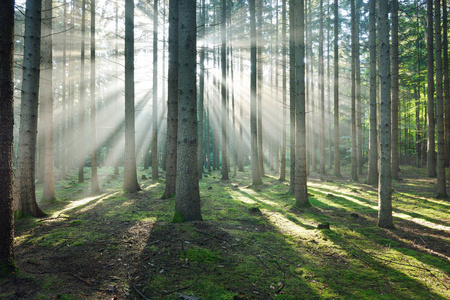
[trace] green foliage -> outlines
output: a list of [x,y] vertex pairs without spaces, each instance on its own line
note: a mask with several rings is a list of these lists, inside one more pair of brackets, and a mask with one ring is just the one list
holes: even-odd
[[210,264],[214,262],[219,261],[221,260],[220,255],[220,254],[215,251],[212,251],[208,249],[198,247],[194,247],[196,248],[186,250],[185,252],[181,253],[180,258],[181,260],[187,259],[191,261],[194,261],[202,263]]

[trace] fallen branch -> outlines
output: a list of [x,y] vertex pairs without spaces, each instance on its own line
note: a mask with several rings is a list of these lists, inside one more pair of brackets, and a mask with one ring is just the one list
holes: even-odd
[[82,282],[90,286],[93,286],[91,285],[93,284],[88,281],[84,279],[83,279],[80,277],[72,273],[69,273],[69,274]]
[[167,295],[171,294],[175,292],[177,292],[188,289],[189,288],[195,284],[197,283],[193,283],[187,286],[183,287],[168,291],[162,292],[162,295]]
[[221,240],[228,243],[228,241],[215,235],[211,234],[207,232],[202,231],[197,229],[194,230],[196,231],[203,234],[210,236],[219,240]]
[[259,255],[255,255],[259,260],[266,268],[270,273],[270,268],[266,265]]
[[143,293],[138,290],[134,284],[131,284],[134,290],[145,300],[150,300],[150,299],[146,297]]

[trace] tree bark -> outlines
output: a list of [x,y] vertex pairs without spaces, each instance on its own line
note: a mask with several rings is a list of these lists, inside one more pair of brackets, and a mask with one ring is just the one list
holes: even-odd
[[287,66],[286,64],[287,46],[287,36],[286,25],[287,21],[286,8],[286,0],[282,0],[282,17],[281,15],[282,23],[282,45],[281,52],[282,82],[282,116],[281,127],[282,125],[281,134],[281,150],[280,154],[281,158],[280,169],[280,174],[279,181],[286,181],[286,148],[287,144],[286,137],[286,121],[287,93],[287,74],[286,70]]
[[376,96],[377,92],[376,73],[376,25],[375,4],[376,0],[369,0],[369,62],[370,66],[369,85],[369,151],[368,174],[367,183],[371,185],[376,185],[378,182],[378,152],[377,117],[377,101]]
[[135,99],[134,76],[134,0],[126,0],[125,5],[125,151],[124,174],[124,191],[131,193],[139,191],[140,189],[137,179],[135,140],[135,112],[134,107]]
[[226,47],[226,0],[221,0],[222,9],[221,14],[221,69],[222,73],[221,80],[221,127],[222,136],[222,160],[221,171],[222,175],[221,180],[229,180],[228,172],[229,168],[228,161],[228,146],[227,127],[228,121],[227,98],[227,73],[226,62],[227,58]]
[[356,138],[356,49],[357,45],[356,26],[356,15],[355,0],[351,0],[351,177],[352,181],[358,181],[357,166],[357,151],[356,147],[357,143]]
[[398,28],[399,24],[398,17],[398,0],[392,0],[391,4],[392,8],[392,118],[391,122],[392,126],[392,131],[391,142],[392,146],[391,150],[392,176],[393,179],[398,180],[399,178],[399,114],[399,55],[399,51]]
[[290,29],[289,38],[289,76],[290,102],[289,106],[290,128],[290,187],[289,192],[294,195],[295,193],[295,143],[296,145],[295,136],[295,130],[296,126],[295,121],[295,37],[295,5],[294,0],[289,0],[289,25]]
[[86,0],[82,0],[82,5],[81,38],[81,46],[80,69],[80,74],[79,97],[79,106],[78,111],[79,125],[80,131],[78,143],[79,148],[78,173],[78,182],[83,184],[84,180],[85,151],[84,140],[84,133],[86,132],[85,117],[85,95],[86,91],[85,76],[85,57],[86,17]]
[[303,207],[309,207],[310,205],[308,198],[307,185],[306,147],[306,133],[305,88],[305,43],[304,32],[305,28],[304,21],[304,0],[295,0],[295,62],[295,67],[296,75],[295,79],[296,87],[295,93],[296,115],[296,166],[295,173],[296,179],[295,192],[296,206]]
[[319,85],[320,103],[319,107],[320,123],[324,125],[319,127],[319,137],[320,135],[319,144],[320,163],[319,174],[325,174],[326,155],[325,146],[325,87],[324,80],[325,82],[324,67],[324,50],[323,46],[324,42],[323,18],[324,14],[323,9],[323,0],[320,0],[320,4],[319,37]]
[[380,54],[379,59],[380,89],[381,105],[380,103],[381,112],[380,117],[381,121],[380,132],[380,146],[381,150],[380,161],[380,172],[378,190],[378,201],[379,205],[378,218],[378,226],[384,228],[393,228],[392,212],[391,185],[391,151],[390,147],[391,135],[391,114],[390,71],[389,19],[388,18],[389,6],[388,1],[379,1],[379,6],[378,25],[380,38],[379,43]]
[[52,0],[44,0],[44,4],[42,16],[42,37],[41,41],[42,57],[42,73],[41,71],[42,84],[40,97],[42,117],[41,120],[45,125],[43,127],[44,148],[39,150],[44,152],[43,159],[44,160],[43,167],[43,187],[42,204],[49,204],[55,201],[54,174],[54,154],[53,109],[53,61],[52,50],[53,46],[52,31]]
[[25,25],[24,48],[23,76],[21,98],[21,103],[19,137],[16,178],[16,197],[18,202],[17,209],[21,214],[39,217],[44,215],[36,203],[35,184],[36,144],[37,128],[38,106],[39,83],[40,69],[40,49],[41,27],[41,7],[42,1],[26,0]]
[[197,116],[196,97],[197,93],[196,80],[196,0],[181,0],[179,3],[179,57],[179,107],[178,116],[179,124],[178,128],[177,167],[175,209],[174,222],[202,221],[200,203],[200,199],[197,169],[197,155],[191,155],[197,151]]
[[197,149],[198,157],[198,175],[200,180],[202,178],[204,162],[203,157],[203,126],[204,120],[203,116],[204,112],[204,107],[205,67],[205,60],[206,36],[205,32],[206,20],[206,13],[205,0],[201,0],[200,27],[201,25],[199,37],[202,41],[202,45],[200,49],[200,63],[199,86],[199,101],[198,108],[199,112],[198,116],[199,116],[198,124],[199,128],[198,135],[198,151]]
[[152,118],[152,180],[159,180],[158,163],[158,0],[154,0],[153,30],[153,95]]
[[14,0],[5,0],[0,3],[0,18],[2,21],[2,26],[0,26],[0,123],[0,141],[1,145],[0,158],[0,264],[0,278],[9,275],[15,270],[13,245],[14,241],[13,197],[13,179],[14,175],[13,158],[14,101],[13,59],[14,51]]
[[436,177],[436,166],[435,143],[435,134],[434,95],[434,68],[433,45],[433,0],[427,0],[427,69],[428,69],[427,76],[427,96],[428,118],[428,126],[427,149],[427,171],[429,177]]
[[339,57],[338,38],[339,30],[338,7],[338,0],[334,0],[334,176],[341,177],[340,166],[339,140]]
[[434,14],[435,28],[435,48],[436,70],[436,102],[437,148],[437,164],[436,168],[437,178],[437,191],[436,198],[447,198],[445,171],[445,152],[444,129],[444,125],[443,114],[444,110],[443,97],[443,88],[442,56],[441,29],[441,9],[440,0],[435,0]]

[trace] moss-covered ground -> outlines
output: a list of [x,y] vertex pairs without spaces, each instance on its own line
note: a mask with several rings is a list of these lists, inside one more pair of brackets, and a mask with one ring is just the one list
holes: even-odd
[[[308,182],[311,208],[299,209],[295,207],[295,199],[289,192],[288,182],[280,182],[275,175],[266,175],[262,186],[252,187],[250,172],[238,172],[237,177],[222,182],[219,171],[206,174],[200,182],[203,222],[173,223],[174,199],[162,200],[164,182],[149,179],[152,170],[138,171],[142,191],[135,194],[123,194],[121,176],[115,177],[111,168],[100,168],[101,194],[90,195],[89,180],[78,184],[75,171],[67,179],[58,181],[56,189],[57,203],[42,208],[50,215],[42,219],[25,218],[16,221],[15,255],[18,271],[14,276],[0,280],[0,299],[180,299],[319,299],[450,299],[450,201],[434,199],[435,180],[426,178],[426,170],[403,166],[403,181],[393,181],[393,203],[395,230],[377,229],[377,188],[361,183],[350,182],[347,177],[339,178],[311,175]],[[331,229],[317,229],[318,225],[327,223]]]

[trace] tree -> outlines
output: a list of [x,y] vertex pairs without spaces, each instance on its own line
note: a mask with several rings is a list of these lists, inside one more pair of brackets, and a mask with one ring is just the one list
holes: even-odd
[[295,54],[295,25],[295,0],[289,0],[289,22],[290,30],[289,51],[290,55],[289,64],[290,96],[289,112],[290,118],[290,187],[289,191],[291,194],[295,194],[295,137],[296,133],[295,130],[296,126],[295,121]]
[[133,193],[140,190],[140,189],[137,179],[135,142],[135,122],[134,99],[135,95],[134,88],[134,0],[126,0],[125,5],[125,151],[124,174],[124,190],[128,192]]
[[165,191],[162,197],[164,199],[173,197],[175,195],[176,181],[177,155],[178,108],[178,9],[179,7],[178,0],[169,0],[169,16],[168,61],[168,89],[167,122],[167,151],[166,174]]
[[[323,8],[323,0],[320,0],[320,6],[319,43],[319,91],[320,97],[319,108],[320,120],[321,124],[325,124],[325,89],[324,62],[324,51],[323,47],[324,43],[323,20],[324,15]],[[319,171],[321,174],[325,174],[326,155],[325,148],[325,125],[320,127],[319,135],[320,137],[319,141],[320,161],[320,166]]]
[[178,130],[177,167],[175,209],[174,222],[202,221],[200,203],[199,186],[197,170],[197,155],[191,155],[197,151],[197,111],[196,104],[197,100],[196,73],[196,0],[179,0],[179,28],[178,53],[179,67],[178,71],[179,79],[179,104],[178,117],[179,123]]
[[158,59],[158,0],[154,0],[153,25],[153,96],[152,119],[153,124],[152,127],[152,179],[157,181],[159,177],[158,170],[158,121]]
[[99,187],[97,169],[97,143],[96,120],[96,83],[95,85],[96,77],[96,64],[95,60],[96,56],[96,47],[95,32],[96,32],[95,25],[95,0],[91,0],[91,41],[90,57],[91,61],[90,88],[90,109],[91,131],[91,192],[94,194],[99,192]]
[[25,25],[24,48],[23,74],[21,99],[21,103],[18,154],[17,161],[16,184],[16,192],[17,210],[22,214],[40,217],[45,215],[38,206],[36,202],[35,185],[36,145],[37,128],[38,104],[40,67],[40,49],[41,27],[41,7],[42,1],[26,0]]
[[356,70],[356,62],[357,50],[356,52],[357,43],[356,16],[355,0],[351,0],[351,177],[353,181],[358,181],[357,166],[357,152],[356,145],[357,147],[356,134]]
[[340,166],[339,141],[339,56],[338,39],[339,29],[338,8],[338,0],[334,0],[334,176],[341,177]]
[[388,17],[389,9],[389,5],[388,1],[379,1],[378,22],[379,38],[379,67],[380,89],[380,105],[381,111],[380,118],[381,122],[380,129],[380,170],[378,190],[378,201],[379,205],[378,218],[378,226],[384,228],[393,228],[392,212],[391,167],[391,152],[390,148],[391,132],[391,113],[390,106],[391,102],[390,87],[390,64],[389,21]]
[[362,111],[361,88],[361,80],[360,43],[360,20],[361,0],[356,0],[355,27],[355,34],[356,38],[355,49],[355,72],[356,94],[356,149],[357,171],[358,174],[362,174],[363,165],[362,144]]
[[435,134],[434,95],[434,68],[433,45],[433,0],[427,0],[427,97],[428,119],[428,126],[427,149],[427,171],[429,177],[436,177],[436,171],[435,138]]
[[392,146],[391,151],[392,174],[392,178],[398,180],[399,178],[399,132],[399,122],[398,118],[399,110],[399,53],[398,26],[399,28],[398,19],[398,0],[392,0],[391,7],[392,5],[392,122],[391,120],[392,128],[391,142]]
[[282,0],[282,49],[281,57],[282,77],[282,114],[281,147],[281,154],[280,174],[279,181],[286,181],[286,143],[287,145],[286,136],[286,106],[287,94],[286,96],[287,88],[287,74],[286,70],[287,66],[286,64],[287,48],[287,37],[286,24],[287,20],[286,13],[286,0]]
[[228,172],[229,168],[228,161],[228,151],[227,124],[228,117],[227,102],[227,74],[226,61],[227,57],[226,50],[226,0],[221,0],[222,7],[221,16],[221,69],[222,73],[221,82],[221,110],[222,114],[221,119],[222,143],[222,165],[221,170],[222,176],[221,180],[229,180]]
[[203,124],[204,104],[205,70],[205,60],[206,36],[205,32],[206,22],[206,11],[205,0],[201,0],[201,13],[200,17],[201,21],[200,38],[203,39],[203,45],[200,50],[200,63],[199,86],[199,102],[198,106],[199,114],[198,127],[199,125],[198,138],[198,148],[197,152],[198,156],[198,171],[199,179],[203,178],[202,177],[203,171]]
[[14,97],[13,70],[14,38],[14,0],[7,0],[0,3],[0,18],[2,21],[2,26],[0,26],[0,139],[2,142],[0,154],[0,214],[2,217],[0,219],[0,278],[11,273],[15,270],[13,246],[14,238],[13,203],[13,179],[14,175],[13,162],[13,139],[14,117],[13,107]]
[[296,152],[295,156],[296,160],[295,167],[295,190],[296,206],[305,207],[311,206],[308,199],[307,184],[306,148],[306,133],[305,88],[305,59],[304,16],[304,0],[295,0],[295,38],[295,55],[295,70],[296,74],[295,79],[296,86],[295,93],[296,115]]
[[42,16],[42,37],[41,41],[42,57],[42,70],[41,74],[42,80],[42,84],[40,97],[42,117],[41,121],[46,125],[42,126],[44,132],[43,136],[44,142],[44,149],[40,148],[40,152],[44,151],[43,162],[43,187],[42,204],[48,204],[55,201],[54,174],[54,154],[53,109],[53,72],[52,49],[53,45],[52,32],[52,0],[44,0],[44,4]]
[[251,47],[250,53],[251,58],[250,93],[250,120],[251,142],[251,159],[252,181],[253,186],[261,185],[262,183],[258,153],[257,123],[257,98],[256,91],[257,87],[256,85],[257,69],[256,54],[257,56],[256,37],[256,17],[255,0],[249,0],[250,14],[250,25]]
[[83,135],[86,131],[85,118],[85,94],[86,90],[85,77],[85,56],[86,20],[86,0],[82,0],[82,4],[81,37],[80,77],[79,96],[78,118],[79,118],[80,133],[78,141],[79,145],[78,175],[78,182],[80,183],[84,182],[84,167],[85,163],[84,148],[84,140]]
[[368,172],[367,183],[371,185],[377,184],[378,180],[378,167],[377,163],[378,159],[378,153],[377,120],[376,95],[377,91],[376,78],[376,37],[375,4],[376,0],[369,0],[369,61],[370,66],[369,85],[369,153]]
[[437,198],[447,198],[445,171],[445,153],[444,130],[444,124],[443,115],[444,111],[443,96],[443,83],[442,60],[441,25],[441,9],[440,0],[435,0],[434,15],[435,13],[435,48],[436,70],[436,102],[437,148],[437,166],[436,170],[437,176]]
[[443,65],[444,87],[444,102],[445,116],[444,121],[446,154],[447,156],[446,166],[450,166],[450,91],[449,68],[448,43],[448,21],[447,2],[446,0],[442,0],[443,22],[443,50],[442,48],[443,55],[443,59],[444,67]]

